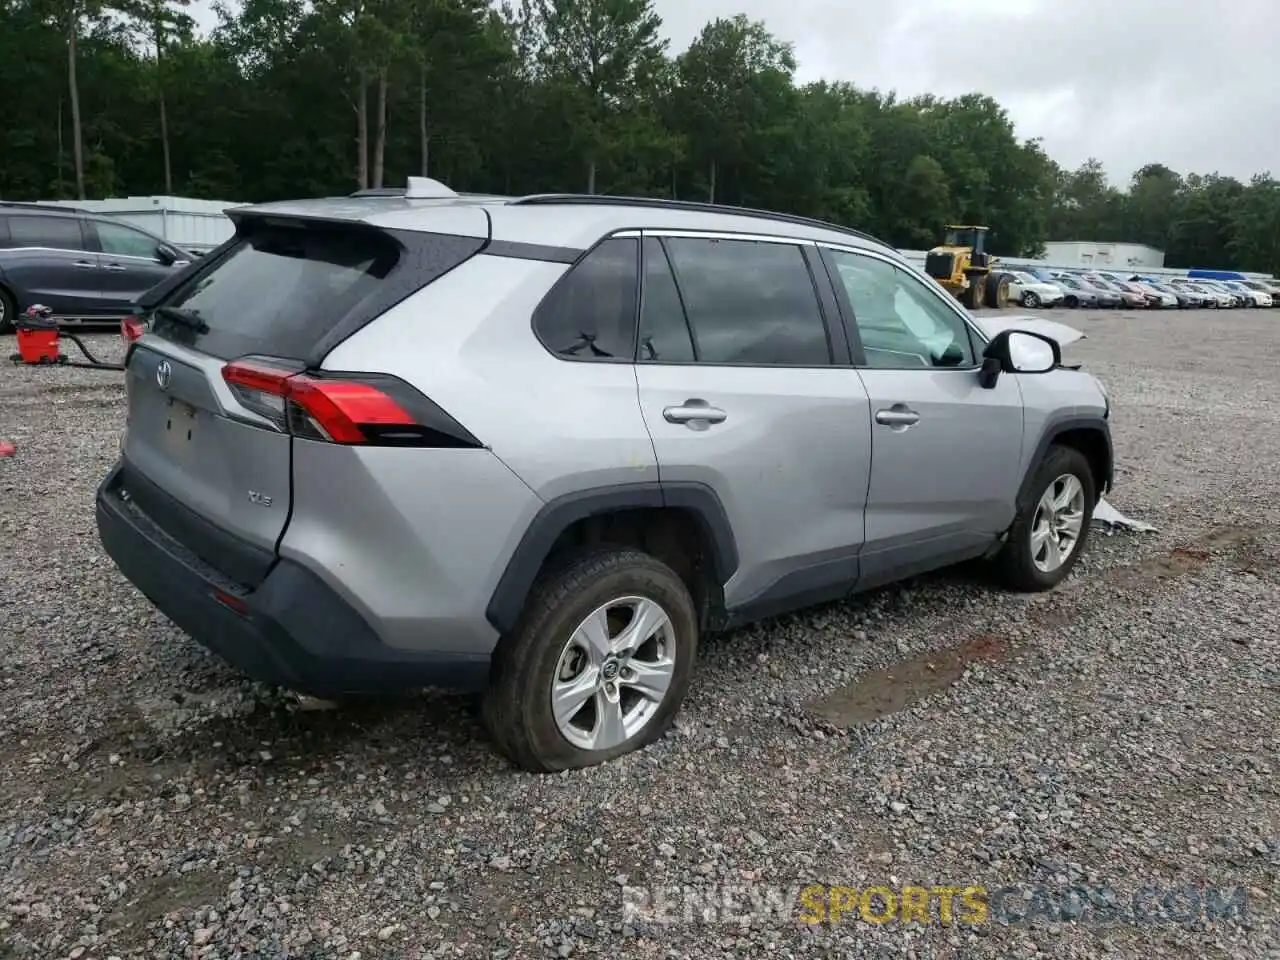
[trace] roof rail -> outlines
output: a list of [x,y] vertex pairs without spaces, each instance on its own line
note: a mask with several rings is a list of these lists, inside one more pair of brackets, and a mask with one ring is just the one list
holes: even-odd
[[93,212],[83,208],[54,202],[14,201],[0,200],[0,207],[8,207],[24,209],[45,210],[58,210],[86,214]]
[[863,231],[814,218],[780,212],[706,202],[644,197],[579,194],[538,194],[511,199],[508,205],[533,205],[580,204],[617,205],[661,209],[671,209],[752,217],[828,230],[883,244],[881,240]]

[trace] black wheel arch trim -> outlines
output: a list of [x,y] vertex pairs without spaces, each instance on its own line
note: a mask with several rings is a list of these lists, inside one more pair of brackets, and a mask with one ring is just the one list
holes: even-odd
[[542,565],[560,537],[571,525],[588,517],[627,510],[651,508],[668,508],[686,510],[698,525],[709,547],[709,562],[713,576],[721,586],[733,575],[738,565],[737,545],[724,506],[712,488],[699,482],[660,482],[656,481],[587,489],[567,494],[546,502],[537,512],[508,561],[486,608],[486,618],[503,635],[514,629]]
[[1106,458],[1096,492],[1098,499],[1111,490],[1114,472],[1114,455],[1109,421],[1103,416],[1099,415],[1070,415],[1051,419],[1043,430],[1032,457],[1029,461],[1019,489],[1018,503],[1022,504],[1031,493],[1030,488],[1036,472],[1051,446],[1066,433],[1078,430],[1094,431],[1103,439]]

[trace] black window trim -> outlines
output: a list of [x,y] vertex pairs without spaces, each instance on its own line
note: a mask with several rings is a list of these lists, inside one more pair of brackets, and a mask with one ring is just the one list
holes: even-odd
[[[674,264],[662,236],[640,236],[641,255],[638,322],[636,340],[635,362],[650,365],[672,365],[693,363],[700,364],[700,349],[695,332],[689,320],[683,292],[678,281]],[[648,259],[646,255],[646,240],[652,240],[656,243],[674,285],[685,329],[689,337],[694,359],[690,361],[667,361],[644,359],[640,357],[641,338],[640,337],[647,286],[646,282]]]
[[[981,368],[982,351],[988,341],[959,304],[943,290],[941,294],[924,282],[920,273],[907,264],[869,249],[819,241],[817,245],[833,286],[855,361],[855,366],[864,370],[884,370],[894,372],[975,372]],[[839,277],[838,267],[832,256],[835,252],[868,257],[880,261],[910,275],[933,295],[935,299],[960,319],[967,334],[974,359],[973,365],[947,367],[936,366],[924,367],[873,367],[868,364],[851,302],[846,288]]]
[[[678,271],[666,244],[666,239],[707,239],[771,243],[799,248],[812,288],[827,342],[828,360],[826,364],[806,364],[784,363],[764,364],[749,362],[715,362],[698,359],[691,361],[636,360],[638,364],[649,366],[687,366],[764,369],[825,369],[854,366],[851,362],[838,361],[837,343],[848,344],[837,332],[837,317],[829,312],[834,304],[822,296],[823,285],[815,271],[815,265],[809,252],[818,242],[811,239],[781,236],[750,231],[704,230],[693,228],[660,228],[636,228],[633,232],[642,238],[658,238],[668,260],[685,315],[686,324],[691,331],[695,347],[695,357],[698,357],[696,334],[685,308],[686,300]],[[644,278],[641,274],[641,301],[643,297]],[[829,285],[832,278],[826,276]]]

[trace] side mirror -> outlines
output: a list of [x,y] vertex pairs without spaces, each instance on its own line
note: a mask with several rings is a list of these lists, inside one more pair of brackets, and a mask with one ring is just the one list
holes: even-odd
[[1004,330],[990,341],[983,354],[983,362],[979,372],[979,384],[988,390],[994,387],[1001,373],[1037,374],[1050,372],[1061,364],[1061,347],[1055,340],[1042,335],[1020,330]]
[[160,244],[157,248],[156,255],[160,262],[167,266],[181,267],[186,266],[189,262],[185,255],[166,244]]

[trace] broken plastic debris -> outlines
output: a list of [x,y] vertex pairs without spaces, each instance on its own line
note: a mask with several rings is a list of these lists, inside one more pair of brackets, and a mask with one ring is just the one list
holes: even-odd
[[0,441],[0,457],[13,457],[16,453],[16,446],[11,443]]
[[1121,527],[1138,532],[1157,532],[1155,527],[1140,521],[1125,517],[1115,508],[1104,500],[1100,499],[1095,508],[1093,516],[1093,521],[1105,524],[1111,527]]

